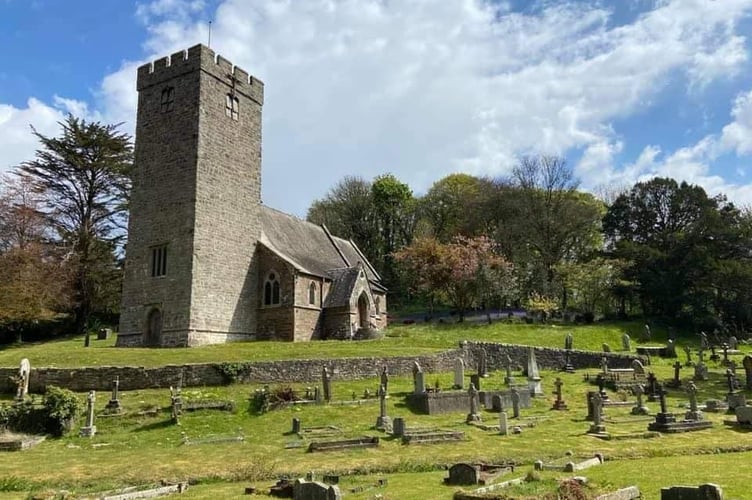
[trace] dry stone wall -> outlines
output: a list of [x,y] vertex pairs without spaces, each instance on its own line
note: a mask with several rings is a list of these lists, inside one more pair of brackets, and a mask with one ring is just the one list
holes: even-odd
[[[150,388],[163,388],[176,385],[182,374],[183,386],[212,386],[229,383],[231,374],[236,381],[244,383],[302,383],[320,380],[322,368],[326,366],[334,376],[335,380],[354,380],[378,376],[384,364],[388,367],[389,373],[395,375],[407,375],[412,373],[413,362],[417,361],[425,373],[449,372],[453,370],[455,358],[460,357],[464,359],[470,373],[475,369],[475,359],[481,347],[487,351],[488,368],[502,370],[506,365],[506,355],[509,354],[515,364],[522,367],[526,363],[529,346],[486,343],[463,343],[460,348],[429,355],[416,356],[294,360],[170,365],[155,368],[135,367],[36,368],[32,368],[30,376],[30,392],[43,393],[49,384],[77,391],[110,390],[115,376],[119,377],[121,390],[132,390]],[[607,356],[611,368],[628,367],[635,356],[583,351],[571,351],[570,362],[577,368],[599,368],[601,356]],[[564,351],[559,349],[535,347],[538,366],[544,369],[560,369],[564,362]],[[19,372],[17,368],[0,368],[0,393],[15,393],[16,386],[12,379]]]

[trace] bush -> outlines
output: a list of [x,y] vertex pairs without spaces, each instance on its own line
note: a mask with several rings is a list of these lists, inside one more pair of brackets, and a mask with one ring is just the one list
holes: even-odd
[[56,436],[61,436],[70,430],[76,417],[82,410],[82,406],[76,395],[72,391],[54,386],[49,386],[46,391],[43,404],[47,419],[47,432]]

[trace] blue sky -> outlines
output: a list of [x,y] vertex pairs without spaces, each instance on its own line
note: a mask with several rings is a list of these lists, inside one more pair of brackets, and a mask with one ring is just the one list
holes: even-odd
[[713,194],[723,193],[740,204],[752,203],[749,166],[752,155],[752,66],[748,36],[752,31],[752,0],[489,1],[479,0],[158,0],[134,2],[119,0],[0,0],[0,42],[6,49],[0,71],[0,170],[31,158],[36,145],[28,126],[55,135],[58,121],[68,112],[107,122],[122,122],[125,131],[134,131],[135,67],[149,60],[208,40],[208,20],[212,20],[212,48],[265,82],[263,179],[263,197],[266,204],[303,216],[308,205],[346,175],[373,176],[390,171],[421,193],[442,176],[458,171],[491,176],[507,175],[520,155],[540,153],[565,155],[587,190],[610,193],[659,174],[700,184]]

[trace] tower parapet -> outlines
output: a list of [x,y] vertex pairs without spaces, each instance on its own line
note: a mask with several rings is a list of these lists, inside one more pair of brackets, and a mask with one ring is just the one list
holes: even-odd
[[263,94],[264,86],[263,82],[242,69],[204,45],[199,44],[187,49],[142,65],[137,69],[137,88],[139,92],[149,87],[165,83],[190,72],[201,70],[224,82],[230,81],[235,90],[263,106]]

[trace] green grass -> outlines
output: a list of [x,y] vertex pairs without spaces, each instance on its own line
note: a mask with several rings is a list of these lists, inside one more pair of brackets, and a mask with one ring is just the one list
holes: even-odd
[[[564,338],[569,331],[574,333],[574,348],[600,351],[603,343],[608,343],[615,352],[621,348],[621,336],[626,330],[635,340],[642,327],[637,323],[604,323],[578,326],[510,324],[498,322],[491,325],[480,324],[448,325],[394,325],[389,328],[386,337],[380,340],[355,342],[339,341],[320,341],[304,343],[276,342],[245,342],[189,348],[114,348],[115,337],[102,341],[92,340],[90,348],[83,348],[83,337],[74,337],[55,341],[7,346],[0,349],[0,367],[16,367],[24,356],[31,361],[32,367],[133,366],[151,367],[172,364],[215,362],[261,361],[268,360],[415,355],[435,352],[456,347],[463,340],[471,340],[557,347],[563,347]],[[658,340],[666,336],[659,330],[653,333]]]
[[[752,456],[752,434],[722,426],[723,414],[705,414],[716,426],[706,431],[653,438],[602,441],[587,435],[585,392],[593,388],[583,382],[584,370],[574,374],[543,371],[545,396],[535,400],[532,409],[523,410],[523,417],[537,417],[537,425],[525,428],[522,434],[503,437],[464,424],[464,413],[431,416],[415,415],[402,402],[412,387],[411,377],[391,377],[388,415],[405,417],[409,426],[431,426],[465,431],[466,441],[441,445],[407,446],[384,436],[380,448],[311,454],[300,448],[284,448],[296,439],[288,434],[293,416],[301,419],[304,427],[337,425],[345,437],[379,434],[372,429],[379,411],[376,400],[360,405],[297,406],[258,415],[250,411],[249,398],[258,385],[237,385],[185,389],[186,400],[235,400],[236,412],[202,411],[184,414],[180,427],[169,423],[168,390],[123,391],[120,396],[128,415],[97,419],[98,434],[91,440],[73,435],[47,441],[27,451],[5,455],[0,463],[0,500],[25,497],[29,490],[68,489],[81,493],[168,480],[190,480],[196,483],[183,498],[242,498],[244,486],[255,485],[266,490],[280,474],[296,477],[309,471],[341,473],[347,498],[368,499],[380,494],[385,499],[450,499],[456,488],[441,485],[445,472],[440,469],[458,461],[517,462],[523,476],[537,459],[557,460],[569,449],[577,456],[590,456],[599,450],[609,459],[605,465],[582,472],[594,481],[594,488],[616,488],[638,483],[647,499],[658,499],[660,487],[677,483],[698,484],[709,480],[721,484],[731,498],[744,498],[748,481],[744,465]],[[399,354],[444,350],[466,339],[561,347],[566,332],[574,331],[576,348],[599,349],[604,341],[617,351],[624,330],[636,337],[640,324],[604,324],[574,327],[496,324],[489,326],[392,326],[389,339],[368,342],[246,343],[187,349],[114,349],[114,340],[92,342],[93,346],[84,350],[81,339],[9,348],[0,352],[0,364],[14,367],[23,355],[30,358],[34,366],[123,365],[152,365],[187,362]],[[616,434],[644,432],[648,422],[630,417],[628,408],[607,408],[607,431]],[[378,382],[376,378],[358,381],[334,381],[335,400],[350,400],[367,389],[374,393]],[[701,400],[725,397],[723,367],[711,363],[712,380],[698,384]],[[562,377],[568,412],[550,411],[553,378]],[[541,484],[525,485],[518,493],[530,496],[550,487],[561,474],[545,473]],[[242,435],[244,442],[185,445],[182,440]],[[673,377],[672,360],[655,359],[651,369],[663,380]],[[452,373],[426,374],[426,384],[447,387],[452,383]],[[669,405],[680,416],[686,399],[682,391],[671,390]],[[500,388],[504,373],[496,372],[483,381],[483,388]],[[155,406],[161,409],[155,416],[138,415],[139,410]],[[96,405],[99,412],[107,402],[108,394],[99,392]],[[499,415],[484,411],[484,422],[495,423]],[[373,487],[378,477],[389,479],[386,488]],[[366,491],[350,494],[349,489],[363,486]],[[691,369],[682,370],[682,378],[690,377]],[[657,411],[658,403],[648,403],[652,411]],[[303,384],[292,385],[302,392]]]

